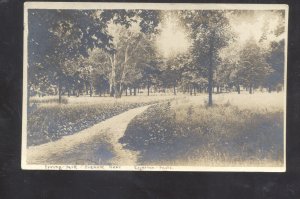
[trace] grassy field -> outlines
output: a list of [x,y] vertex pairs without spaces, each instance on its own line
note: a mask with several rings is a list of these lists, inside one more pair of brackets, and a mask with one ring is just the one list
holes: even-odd
[[82,97],[78,98],[76,97],[64,98],[62,104],[57,104],[57,98],[51,97],[37,97],[30,100],[32,106],[33,102],[35,107],[28,110],[27,141],[28,146],[37,145],[57,140],[64,136],[73,134],[90,127],[100,122],[133,108],[155,103],[172,98],[172,97],[130,97],[118,99],[107,97]]
[[283,162],[283,98],[282,94],[275,93],[271,94],[265,93],[258,93],[253,95],[223,94],[213,96],[215,100],[215,105],[211,108],[206,107],[204,100],[206,96],[187,97],[179,98],[170,102],[153,105],[145,112],[137,117],[129,124],[124,137],[119,140],[125,147],[125,148],[140,152],[139,159],[139,164],[146,165],[189,165],[193,166],[197,165],[204,166],[282,166]]
[[[29,110],[28,125],[28,146],[38,145],[44,143],[57,140],[66,135],[70,135],[79,132],[107,119],[133,108],[152,104],[147,110],[133,119],[128,125],[124,135],[119,141],[125,149],[136,151],[138,155],[137,164],[145,165],[218,166],[282,166],[283,162],[283,110],[284,98],[283,93],[256,93],[252,95],[246,93],[240,94],[223,94],[213,95],[214,107],[206,107],[207,94],[203,94],[195,96],[184,95],[154,96],[130,96],[117,99],[106,97],[76,97],[64,98],[64,104],[58,104],[56,98],[32,98],[30,102],[35,104],[35,108]],[[94,143],[95,147],[113,154],[118,153],[105,145],[98,146]]]

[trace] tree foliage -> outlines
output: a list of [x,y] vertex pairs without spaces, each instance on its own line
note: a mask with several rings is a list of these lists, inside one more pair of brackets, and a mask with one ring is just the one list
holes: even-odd
[[[160,11],[155,10],[29,10],[28,61],[28,74],[29,78],[28,87],[30,95],[58,95],[60,100],[62,95],[74,96],[87,95],[109,95],[117,98],[134,89],[134,96],[138,88],[146,89],[149,96],[152,90],[159,91],[171,90],[175,94],[181,91],[196,94],[196,90],[200,92],[208,92],[208,105],[212,105],[212,94],[215,87],[230,91],[235,90],[240,93],[241,87],[248,88],[251,93],[255,88],[264,87],[271,91],[283,86],[284,60],[284,13],[280,11],[272,11],[279,21],[274,30],[269,28],[269,18],[265,21],[259,41],[251,38],[244,43],[238,43],[230,19],[234,17],[249,17],[253,15],[254,11],[196,10]],[[166,15],[184,30],[190,43],[188,49],[184,53],[177,51],[167,58],[161,55],[156,42],[163,25],[163,19]]]

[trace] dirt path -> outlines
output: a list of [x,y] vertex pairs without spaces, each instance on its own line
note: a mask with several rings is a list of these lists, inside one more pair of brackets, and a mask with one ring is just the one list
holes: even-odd
[[137,158],[137,152],[131,151],[123,148],[123,146],[119,143],[119,139],[123,136],[128,124],[133,118],[146,110],[150,105],[129,110],[113,117],[75,134],[68,136],[66,136],[59,140],[37,146],[29,147],[27,151],[27,163],[30,164],[99,164],[116,164],[121,162],[124,165],[134,165]]

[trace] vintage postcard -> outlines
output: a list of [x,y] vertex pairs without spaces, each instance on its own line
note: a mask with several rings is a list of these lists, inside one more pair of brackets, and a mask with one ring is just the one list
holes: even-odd
[[288,6],[276,4],[231,4],[101,3],[27,2],[24,6],[24,69],[23,92],[22,159],[22,169],[51,170],[121,170],[144,171],[239,171],[284,172],[286,168],[286,91]]

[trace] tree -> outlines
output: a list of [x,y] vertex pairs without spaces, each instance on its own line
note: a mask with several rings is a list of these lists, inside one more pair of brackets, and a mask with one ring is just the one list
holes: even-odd
[[81,75],[82,65],[83,60],[82,56],[79,57],[67,60],[62,64],[61,71],[63,75],[63,77],[61,81],[62,89],[69,94],[67,95],[70,96],[71,94],[71,90],[73,90],[73,95],[75,95],[75,90],[77,90],[77,97],[79,94],[79,88],[78,88],[80,83],[85,83],[84,80]]
[[240,73],[238,75],[242,77],[243,84],[248,87],[249,87],[249,93],[252,94],[253,90],[254,87],[262,84],[265,80],[268,75],[273,71],[269,64],[268,64],[266,59],[266,55],[262,48],[258,46],[258,44],[253,39],[249,39],[244,46],[240,53],[240,68],[238,73]]
[[63,80],[68,77],[64,72],[65,63],[79,56],[88,57],[88,50],[96,48],[100,48],[110,54],[114,57],[115,48],[113,48],[112,41],[113,37],[107,33],[107,25],[110,22],[124,26],[128,28],[132,22],[136,21],[136,17],[140,17],[141,19],[139,24],[144,32],[150,32],[155,31],[155,27],[158,22],[158,11],[128,10],[30,10],[29,13],[29,58],[29,67],[34,67],[38,66],[45,71],[45,76],[48,76],[49,81],[58,88],[59,102],[61,102],[61,97],[63,93],[63,82],[70,82]]
[[232,89],[234,86],[239,95],[241,90],[239,86],[243,85],[242,78],[242,74],[240,74],[240,68],[241,70],[240,63],[240,51],[241,51],[243,47],[241,45],[237,40],[229,45],[225,48],[222,49],[221,55],[222,63],[218,66],[217,71],[219,84],[223,85],[227,87],[227,89]]
[[190,11],[182,14],[185,22],[186,22],[188,28],[190,28],[190,36],[193,42],[192,45],[192,51],[194,58],[200,71],[204,66],[207,70],[202,70],[206,72],[205,77],[207,77],[208,83],[208,106],[212,106],[212,99],[213,77],[214,72],[216,68],[220,62],[220,58],[219,54],[222,48],[228,45],[229,41],[233,38],[228,19],[225,11],[219,10],[212,11],[210,10],[206,10],[202,11]]
[[29,56],[29,67],[33,67],[34,63],[39,65],[47,72],[46,76],[51,77],[51,82],[58,87],[59,102],[61,102],[61,98],[63,91],[63,83],[67,76],[64,72],[64,68],[67,62],[80,55],[87,56],[87,49],[97,46],[103,48],[110,48],[110,36],[105,31],[106,24],[104,20],[102,23],[93,23],[97,18],[97,11],[63,10],[31,10],[29,13],[29,52],[32,52]]
[[191,56],[188,52],[184,53],[181,53],[176,56],[177,57],[173,57],[169,60],[169,64],[171,64],[172,68],[171,74],[173,72],[178,74],[174,76],[175,75],[170,75],[174,77],[170,79],[176,79],[175,84],[179,83],[180,86],[182,90],[186,91],[186,88],[192,94],[193,89],[195,95],[196,87],[201,87],[201,89],[204,83],[205,85],[205,81],[203,78],[199,68],[197,68]]
[[111,95],[114,95],[116,97],[121,97],[124,87],[131,86],[136,89],[137,84],[139,84],[142,77],[142,70],[143,66],[148,64],[152,60],[154,59],[155,53],[152,43],[153,43],[151,35],[143,33],[137,23],[133,23],[130,27],[127,28],[119,25],[112,24],[110,27],[110,31],[114,38],[113,43],[115,51],[113,53],[110,57],[111,67],[111,74],[110,78],[111,88]]
[[150,93],[150,87],[155,84],[158,84],[158,80],[160,73],[161,75],[160,66],[160,62],[156,60],[154,60],[147,63],[145,63],[141,66],[143,66],[142,73],[142,84],[144,84],[146,86],[147,90],[147,94],[149,97]]
[[[81,72],[81,73],[86,75],[87,77],[88,83],[90,86],[90,97],[92,92],[95,88],[96,91],[100,96],[106,92],[109,87],[109,77],[111,70],[111,64],[109,60],[109,53],[99,48],[93,48],[95,49],[89,51],[89,56],[87,60],[86,58],[82,68],[85,70]],[[84,71],[89,71],[87,72],[89,73],[85,72]]]
[[272,68],[272,72],[270,72],[266,79],[265,84],[265,86],[269,89],[269,93],[270,92],[275,89],[280,90],[284,82],[283,83],[284,77],[284,40],[280,40],[279,42],[272,42],[270,46],[271,49],[267,57],[267,62]]
[[181,83],[182,75],[185,69],[186,69],[186,65],[188,64],[188,55],[183,53],[181,53],[164,59],[162,64],[160,77],[161,79],[161,81],[164,87],[171,88],[173,89],[173,93],[175,96],[177,92],[176,92],[178,84]]

